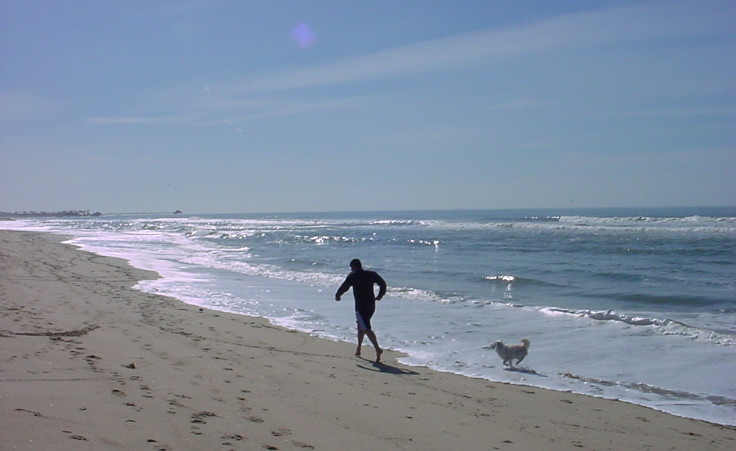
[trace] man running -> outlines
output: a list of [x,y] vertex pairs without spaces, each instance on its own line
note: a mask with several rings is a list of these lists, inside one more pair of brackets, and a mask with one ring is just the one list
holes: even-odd
[[[376,350],[376,363],[380,362],[381,355],[383,351],[379,346],[376,335],[372,330],[370,321],[375,311],[375,301],[382,299],[386,292],[386,283],[376,271],[363,270],[361,261],[358,259],[353,259],[350,263],[351,272],[338,289],[335,296],[335,301],[340,301],[342,295],[352,287],[355,301],[355,309],[357,324],[357,330],[358,344],[355,355],[360,357],[363,339],[366,334]],[[374,293],[374,284],[379,285],[379,292],[377,296]]]

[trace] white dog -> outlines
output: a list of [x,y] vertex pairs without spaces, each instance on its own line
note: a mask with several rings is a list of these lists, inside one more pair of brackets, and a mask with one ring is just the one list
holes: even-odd
[[491,348],[496,350],[497,353],[502,360],[504,365],[507,365],[513,368],[513,360],[516,360],[516,364],[518,364],[527,356],[530,343],[529,339],[523,338],[520,340],[522,345],[505,345],[502,341],[498,341],[492,344]]

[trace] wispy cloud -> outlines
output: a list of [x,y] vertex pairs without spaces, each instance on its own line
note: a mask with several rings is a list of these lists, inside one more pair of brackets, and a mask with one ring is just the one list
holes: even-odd
[[650,109],[607,113],[602,116],[659,117],[702,117],[706,116],[713,117],[719,117],[736,116],[736,111],[732,108],[728,106],[722,106],[715,105],[704,107],[700,106],[692,107],[670,108]]
[[176,16],[184,14],[188,14],[205,9],[215,8],[223,4],[229,3],[233,0],[191,0],[174,3],[170,3],[159,5],[152,5],[152,14],[164,16]]
[[[296,69],[264,74],[259,78],[228,83],[208,84],[195,90],[189,86],[166,93],[164,102],[172,111],[189,113],[144,117],[96,117],[88,120],[95,124],[181,124],[196,121],[200,123],[238,123],[266,118],[280,117],[355,105],[356,99],[342,100],[308,99],[304,95],[301,100],[294,99],[294,91],[310,95],[310,88],[321,88],[358,83],[367,83],[440,72],[447,72],[514,59],[545,57],[561,52],[582,51],[683,35],[726,32],[730,30],[726,18],[720,17],[714,9],[683,2],[664,2],[627,7],[613,8],[563,15],[504,29],[489,29],[426,41],[373,53],[351,57],[309,69]],[[188,9],[214,5],[218,2],[195,1],[185,4]],[[522,104],[506,105],[502,108],[530,107],[532,100]]]
[[181,124],[186,122],[189,123],[194,119],[202,115],[185,114],[185,115],[164,116],[152,117],[92,117],[87,119],[88,122],[93,124],[108,125],[139,125],[162,124]]
[[[161,125],[184,126],[205,126],[225,124],[233,126],[250,121],[315,113],[345,108],[355,107],[369,102],[363,97],[354,95],[347,97],[325,98],[318,96],[298,96],[277,94],[271,95],[244,95],[237,92],[232,85],[212,84],[200,85],[185,84],[154,93],[146,97],[149,106],[155,105],[155,109],[169,114],[149,114],[145,116],[125,115],[101,115],[87,118],[86,122],[97,125]],[[145,111],[147,105],[136,105],[136,110]]]
[[231,120],[238,121],[246,121],[258,119],[278,117],[283,117],[307,113],[314,113],[322,111],[332,110],[342,108],[351,103],[352,99],[340,99],[331,101],[313,101],[309,102],[293,103],[289,105],[274,105],[255,112],[235,117]]
[[617,8],[565,15],[513,28],[501,30],[492,29],[432,40],[366,55],[354,57],[312,69],[289,71],[279,74],[272,74],[260,80],[244,83],[240,87],[241,93],[257,93],[378,80],[432,71],[449,71],[472,64],[487,63],[500,59],[545,52],[589,48],[625,42],[634,42],[656,38],[696,33],[715,33],[728,29],[725,19],[717,16],[715,12],[678,2],[667,2],[631,7]]

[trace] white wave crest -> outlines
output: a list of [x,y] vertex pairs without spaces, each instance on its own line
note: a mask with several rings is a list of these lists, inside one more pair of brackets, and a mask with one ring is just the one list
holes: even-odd
[[496,275],[490,276],[490,275],[485,277],[486,280],[493,281],[499,281],[509,283],[516,281],[516,277],[512,275]]
[[550,307],[546,307],[539,310],[544,314],[550,316],[567,315],[582,318],[588,318],[592,320],[618,322],[634,326],[651,326],[654,331],[663,335],[677,335],[684,336],[697,341],[725,346],[736,346],[736,335],[704,329],[686,324],[681,322],[663,318],[651,318],[639,316],[632,316],[616,312],[612,310],[602,311],[581,310],[577,311]]

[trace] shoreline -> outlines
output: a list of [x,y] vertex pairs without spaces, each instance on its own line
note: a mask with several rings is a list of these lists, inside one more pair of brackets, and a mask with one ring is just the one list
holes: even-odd
[[505,384],[396,363],[399,354],[387,349],[380,365],[354,356],[354,344],[334,342],[274,326],[264,319],[202,309],[177,300],[131,289],[139,280],[156,278],[157,274],[131,267],[124,260],[96,255],[63,243],[60,234],[1,230],[0,235],[0,296],[3,306],[0,322],[0,432],[0,449],[153,449],[157,450],[204,449],[447,449],[451,448],[520,450],[537,449],[733,449],[736,444],[736,428],[685,418],[628,403],[532,387]]

